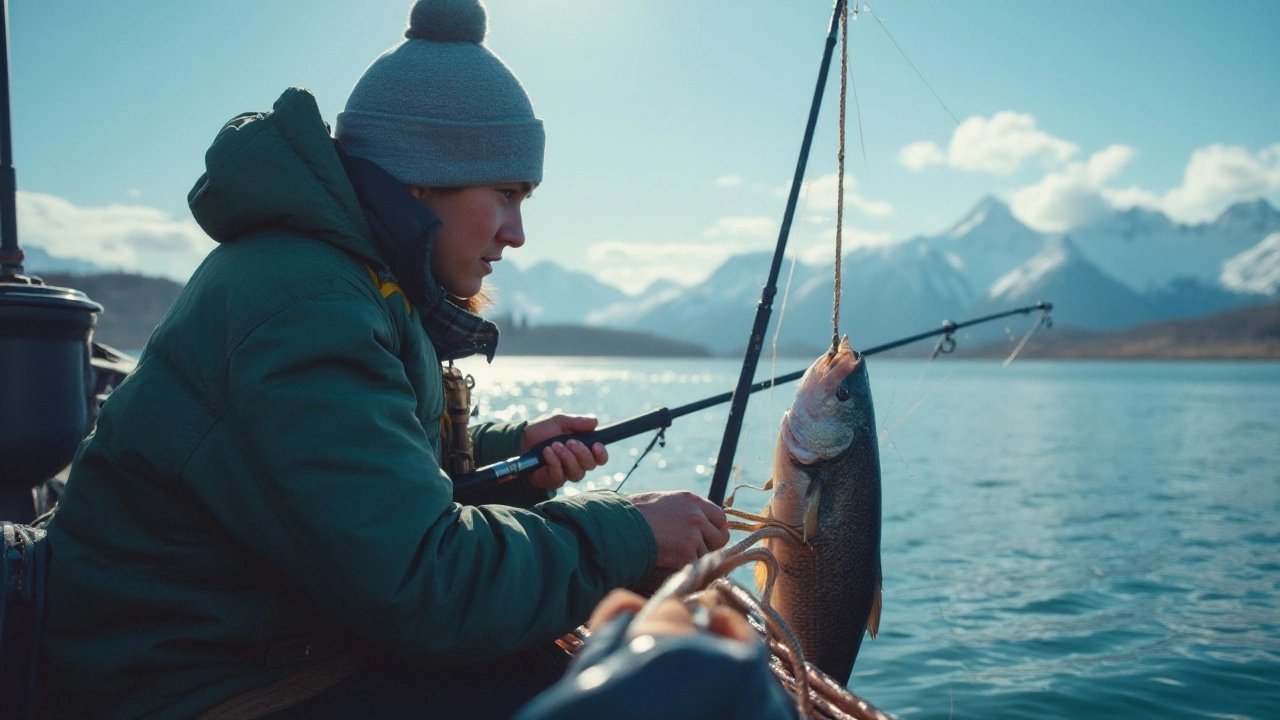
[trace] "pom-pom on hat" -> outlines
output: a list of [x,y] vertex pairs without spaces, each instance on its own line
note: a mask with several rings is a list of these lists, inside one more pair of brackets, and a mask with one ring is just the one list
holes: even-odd
[[404,41],[377,58],[357,81],[343,112],[338,114],[335,135],[348,153],[375,162],[402,183],[427,187],[450,187],[524,181],[541,183],[545,136],[541,120],[536,117],[524,87],[506,65],[483,44],[487,33],[487,14],[480,0],[417,0],[411,11]]

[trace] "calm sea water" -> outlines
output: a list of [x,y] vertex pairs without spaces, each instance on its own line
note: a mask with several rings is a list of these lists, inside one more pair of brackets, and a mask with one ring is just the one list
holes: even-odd
[[[849,687],[903,718],[1108,718],[1157,717],[1280,718],[1280,364],[1048,362],[911,361],[869,360],[880,433],[884,492],[884,611],[879,639],[864,643]],[[485,417],[524,418],[558,410],[595,414],[610,423],[664,404],[672,407],[733,388],[738,361],[499,357],[492,366],[471,362],[461,366],[477,378],[476,398]],[[624,492],[682,488],[707,493],[727,407],[680,418],[625,485]],[[791,401],[793,385],[754,395],[737,458],[739,481],[760,485],[768,476],[778,419]],[[650,437],[613,445],[608,469],[589,476],[582,489],[613,488]],[[766,500],[762,493],[743,490],[736,505],[757,510]],[[803,360],[777,361],[778,373],[803,367]]]

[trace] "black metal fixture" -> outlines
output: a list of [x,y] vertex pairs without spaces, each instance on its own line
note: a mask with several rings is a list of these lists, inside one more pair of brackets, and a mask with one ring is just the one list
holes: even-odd
[[11,141],[7,1],[0,17],[0,192],[0,408],[0,520],[29,523],[41,507],[40,491],[44,483],[69,464],[77,446],[89,431],[96,413],[94,369],[91,362],[93,329],[103,308],[76,289],[47,286],[40,277],[24,274],[23,254],[17,239],[15,175]]

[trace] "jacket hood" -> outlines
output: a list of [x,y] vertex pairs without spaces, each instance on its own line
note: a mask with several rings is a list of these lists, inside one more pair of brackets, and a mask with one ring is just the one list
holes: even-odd
[[340,159],[312,94],[305,89],[289,88],[280,97],[268,113],[245,113],[230,120],[219,132],[205,156],[206,171],[188,194],[188,202],[195,220],[215,242],[226,243],[251,234],[272,231],[296,232],[327,242],[357,256],[377,267],[384,267],[360,203]]

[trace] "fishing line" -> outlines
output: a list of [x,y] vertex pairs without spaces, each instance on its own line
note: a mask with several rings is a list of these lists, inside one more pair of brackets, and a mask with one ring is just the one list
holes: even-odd
[[[784,290],[783,297],[780,305],[778,319],[772,341],[772,353],[770,373],[770,377],[777,377],[777,362],[778,356],[777,345],[785,316],[786,307],[789,296],[789,291],[791,287],[798,258],[798,254],[794,254]],[[776,411],[774,403],[776,386],[770,388],[768,396],[768,415],[771,423]],[[804,208],[802,206],[802,219],[807,203],[808,192],[806,188]]]
[[[934,361],[940,354],[950,353],[955,348],[955,342],[950,334],[945,334],[939,339],[912,387],[903,402],[904,406],[910,405]],[[884,432],[890,432],[890,422],[895,429],[906,416],[919,406],[919,402],[909,408],[904,415],[892,421],[887,421],[881,426]]]
[[887,36],[913,70],[943,108],[959,128],[963,131],[963,127],[955,115],[932,87],[888,30],[884,22],[876,12],[872,9],[870,5],[864,2],[863,7],[873,15]]
[[[850,58],[847,64],[849,68],[849,83],[854,95],[855,103],[855,111],[858,125],[860,145],[864,162],[864,176],[869,177],[869,169],[860,111],[860,104],[855,81],[852,69],[852,59]],[[855,21],[857,16],[857,11],[855,8],[854,15]]]
[[[778,312],[778,317],[771,343],[771,368],[770,377],[777,377],[777,362],[778,357],[777,346],[779,337],[784,324],[785,315],[790,289],[793,283],[794,273],[798,260],[798,252],[792,255],[792,261],[780,304]],[[801,207],[800,214],[802,227],[808,215],[807,210],[808,201],[812,187],[811,183],[802,181],[801,190]],[[776,385],[769,389],[768,400],[768,417],[771,424],[772,418],[776,417],[775,399]],[[822,127],[818,125],[815,129],[814,144],[820,144],[822,136]]]
[[1003,362],[1002,366],[1007,367],[1017,356],[1029,340],[1034,332],[1043,324],[1048,323],[1048,312],[1043,312],[1020,342],[1009,357]]
[[[849,86],[854,92],[854,109],[855,117],[858,118],[858,143],[863,151],[863,178],[869,178],[872,171],[867,163],[867,138],[863,138],[863,106],[858,100],[858,83],[854,82],[854,61],[851,57],[849,60]],[[858,17],[858,14],[854,13],[854,18]]]
[[954,371],[951,370],[941,379],[903,415],[895,420],[891,426],[885,428],[886,433],[891,433],[907,419],[938,389],[950,378]]
[[665,432],[666,428],[659,428],[653,439],[639,456],[623,478],[612,491],[619,494],[622,486],[639,466],[641,462],[646,457],[656,444],[665,447]]

